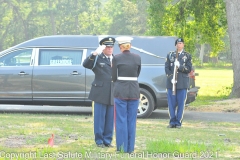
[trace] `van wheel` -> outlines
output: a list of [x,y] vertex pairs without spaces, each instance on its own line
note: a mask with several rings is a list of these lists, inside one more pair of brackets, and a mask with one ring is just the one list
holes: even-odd
[[140,118],[146,118],[150,116],[154,109],[155,103],[153,97],[150,92],[145,89],[141,88],[140,89],[140,96],[138,110],[137,117]]

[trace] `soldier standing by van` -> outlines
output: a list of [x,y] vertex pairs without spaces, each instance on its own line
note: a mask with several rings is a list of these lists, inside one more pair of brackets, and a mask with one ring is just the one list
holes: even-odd
[[[182,38],[178,38],[175,42],[176,50],[175,52],[171,52],[167,55],[165,65],[165,72],[167,76],[167,91],[168,105],[170,120],[168,127],[169,128],[181,128],[184,110],[184,108],[187,96],[187,90],[189,86],[189,80],[188,73],[190,73],[192,68],[191,55],[185,51],[184,50],[184,41]],[[175,80],[174,75],[176,75],[176,79]],[[177,113],[176,110],[176,106],[177,108]],[[175,73],[173,72],[176,71]]]
[[115,55],[113,59],[112,66],[112,79],[114,83],[114,98],[115,110],[116,120],[115,124],[116,132],[116,137],[117,151],[121,151],[125,152],[130,153],[134,151],[135,140],[136,128],[136,123],[138,107],[139,103],[140,93],[138,81],[138,77],[140,73],[141,69],[141,57],[138,55],[130,52],[131,44],[132,37],[117,37],[115,41],[118,41],[119,47],[122,53]]
[[97,146],[102,148],[107,147],[113,147],[111,144],[113,135],[114,117],[114,112],[112,92],[112,84],[111,73],[112,75],[111,61],[113,57],[113,47],[116,40],[112,37],[107,37],[98,42],[101,46],[96,49],[89,57],[87,57],[83,63],[84,68],[92,69],[95,75],[95,79],[92,83],[92,85],[88,99],[94,101],[94,126],[95,142]]

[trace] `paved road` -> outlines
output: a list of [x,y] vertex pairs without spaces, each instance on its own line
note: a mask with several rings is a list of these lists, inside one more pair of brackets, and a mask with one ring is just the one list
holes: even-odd
[[[0,112],[22,112],[43,113],[49,113],[78,114],[90,115],[92,112],[92,108],[90,107],[85,107],[57,106],[35,106],[31,105],[27,106],[23,105],[0,105]],[[240,113],[228,113],[208,112],[207,112],[185,111],[184,116],[184,120],[191,120],[206,121],[227,122],[240,122]],[[155,110],[149,118],[152,119],[169,119],[168,111],[166,110]]]
[[[184,120],[189,120],[206,121],[224,122],[240,122],[240,113],[228,113],[210,112],[205,112],[189,111],[185,111],[184,114]],[[150,117],[151,118],[169,119],[168,111],[166,110],[155,110]]]

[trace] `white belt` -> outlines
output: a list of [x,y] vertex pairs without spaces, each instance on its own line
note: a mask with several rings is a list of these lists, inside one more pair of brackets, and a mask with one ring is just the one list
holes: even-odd
[[120,80],[124,80],[137,81],[137,77],[119,77],[116,79]]

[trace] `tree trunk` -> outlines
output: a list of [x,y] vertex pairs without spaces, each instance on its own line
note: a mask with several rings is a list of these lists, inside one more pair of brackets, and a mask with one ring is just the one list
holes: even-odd
[[233,86],[232,90],[231,97],[235,97],[240,98],[240,53],[239,55],[240,47],[240,21],[239,23],[240,17],[240,1],[238,0],[226,0],[227,22],[228,20],[228,30],[230,38],[230,42],[232,54],[233,70]]
[[201,44],[200,55],[199,57],[201,62],[201,66],[203,66],[203,60],[205,49],[205,44]]
[[3,42],[1,40],[0,45],[0,53],[3,49]]
[[217,64],[218,62],[218,57],[212,57],[211,59],[212,63]]
[[[75,15],[75,29],[74,33],[77,34],[79,33],[79,24],[78,20],[79,22],[78,15],[79,14]],[[78,2],[79,1],[75,0],[74,4],[75,2],[75,9],[77,12],[78,6]]]
[[[51,24],[52,28],[52,34],[55,35],[56,35],[56,31],[55,20],[55,15],[54,15],[52,10],[51,9],[50,15]],[[48,0],[50,10],[51,8],[52,9],[53,4],[51,3],[54,3],[50,0]]]

